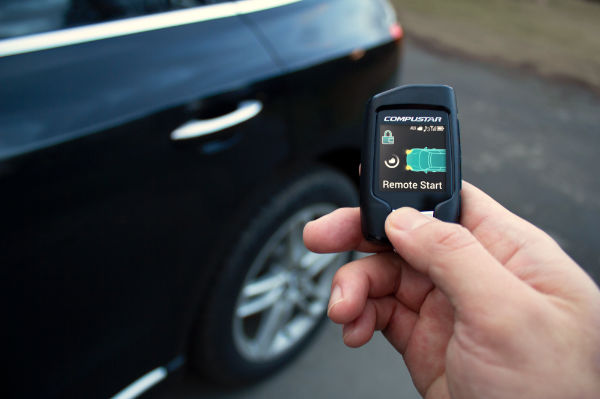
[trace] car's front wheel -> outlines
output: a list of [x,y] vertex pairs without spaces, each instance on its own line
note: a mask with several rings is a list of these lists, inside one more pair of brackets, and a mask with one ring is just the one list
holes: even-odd
[[243,227],[239,239],[231,242],[231,248],[214,283],[211,297],[196,326],[192,344],[191,363],[213,380],[227,384],[249,382],[268,375],[290,360],[309,340],[322,320],[327,308],[331,281],[336,270],[350,259],[350,254],[315,254],[305,248],[302,237],[304,224],[343,206],[355,205],[357,201],[356,189],[346,176],[322,166],[303,173],[281,188]]

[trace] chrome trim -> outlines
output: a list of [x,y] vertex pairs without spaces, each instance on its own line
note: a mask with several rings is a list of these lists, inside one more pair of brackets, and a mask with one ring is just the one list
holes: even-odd
[[157,14],[101,23],[8,39],[0,41],[0,57],[8,56],[90,42],[110,38],[189,24],[224,18],[242,14],[248,14],[294,3],[302,0],[241,0],[241,1],[202,6],[186,9],[166,12]]
[[247,14],[279,7],[291,4],[298,2],[303,0],[240,0],[233,3],[237,10],[237,14]]
[[171,132],[170,138],[175,141],[195,138],[215,133],[242,123],[258,115],[262,110],[263,106],[261,102],[257,100],[248,100],[240,102],[237,109],[232,112],[215,118],[204,120],[191,120]]
[[168,370],[164,367],[158,367],[139,378],[129,385],[112,397],[112,399],[132,399],[137,397],[164,379],[168,374]]

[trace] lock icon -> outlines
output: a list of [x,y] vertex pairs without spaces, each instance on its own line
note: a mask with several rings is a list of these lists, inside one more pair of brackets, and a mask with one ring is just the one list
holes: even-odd
[[394,144],[394,136],[393,136],[391,131],[390,130],[386,130],[383,135],[382,138],[382,144]]

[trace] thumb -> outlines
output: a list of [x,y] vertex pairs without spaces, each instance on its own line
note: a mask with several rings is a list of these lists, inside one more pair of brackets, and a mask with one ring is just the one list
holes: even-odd
[[526,290],[528,286],[500,264],[467,229],[458,224],[446,223],[424,215],[412,208],[400,208],[388,216],[385,227],[387,236],[399,255],[418,271],[429,276],[432,281],[448,298],[458,312],[467,308],[495,306],[506,301],[508,296],[514,294],[516,290]]

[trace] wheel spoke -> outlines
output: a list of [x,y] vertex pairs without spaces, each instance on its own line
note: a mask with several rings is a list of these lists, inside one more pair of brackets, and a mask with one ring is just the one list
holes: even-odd
[[288,254],[289,260],[293,265],[300,259],[302,252],[306,250],[304,244],[302,234],[303,229],[300,229],[300,225],[293,225],[290,229],[287,236],[287,240]]
[[255,299],[246,301],[239,305],[236,311],[236,315],[239,317],[244,318],[257,313],[264,311],[275,304],[276,304],[282,295],[285,289],[283,286],[280,286],[275,288],[263,295]]
[[304,291],[302,290],[297,290],[297,289],[289,293],[289,296],[290,300],[294,302],[294,304],[304,312],[307,313],[309,312],[309,303],[306,296]]
[[294,308],[294,303],[289,300],[283,300],[276,303],[269,312],[265,319],[261,324],[259,328],[256,340],[256,345],[257,353],[267,355],[272,345],[277,334],[287,323],[290,319]]
[[329,293],[329,284],[320,286],[316,284],[310,279],[302,279],[300,286],[301,291],[303,295],[307,298],[313,298],[319,300],[324,300],[328,299]]
[[317,254],[315,253],[309,252],[304,255],[300,262],[302,268],[307,269],[306,274],[308,277],[312,278],[316,276],[328,267],[333,265],[345,254],[343,253]]
[[311,328],[316,322],[315,317],[311,316],[298,316],[286,327],[286,331],[289,336],[293,339],[297,340],[303,337]]
[[313,317],[319,317],[326,311],[327,307],[326,302],[313,302],[315,303],[311,303],[308,309],[308,314]]
[[257,279],[248,284],[243,288],[242,292],[242,296],[247,298],[259,295],[264,294],[277,288],[281,286],[286,283],[287,279],[284,273],[280,272],[280,273],[264,276]]

